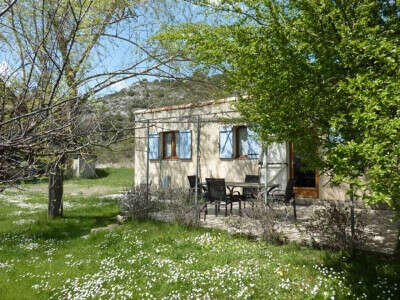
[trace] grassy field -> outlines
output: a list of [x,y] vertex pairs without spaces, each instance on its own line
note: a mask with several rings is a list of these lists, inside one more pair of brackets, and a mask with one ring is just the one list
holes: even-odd
[[108,192],[115,193],[130,186],[133,174],[130,169],[106,169],[98,179],[88,180],[71,180],[66,182],[65,216],[57,220],[48,220],[46,216],[46,196],[44,183],[25,185],[23,191],[12,190],[0,195],[0,299],[314,299],[400,299],[400,262],[378,255],[359,253],[352,257],[345,253],[315,250],[294,245],[277,246],[260,241],[252,241],[244,237],[234,236],[215,230],[182,227],[177,225],[151,221],[131,221],[111,231],[89,233],[92,228],[114,223],[118,208],[116,201],[101,198],[105,186],[110,188]]
[[[118,193],[131,187],[133,182],[133,175],[134,177],[133,169],[125,168],[121,168],[117,169],[113,168],[107,168],[103,169],[97,169],[96,172],[98,176],[97,178],[89,179],[80,179],[74,178],[65,180],[64,185],[64,194],[71,196],[102,196],[115,193]],[[34,184],[28,182],[21,185],[22,191],[30,193],[35,192],[45,193],[47,192],[48,184],[47,178],[42,178]]]

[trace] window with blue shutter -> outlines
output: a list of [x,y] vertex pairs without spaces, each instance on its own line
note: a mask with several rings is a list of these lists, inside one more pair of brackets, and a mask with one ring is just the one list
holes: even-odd
[[177,147],[179,152],[179,158],[182,159],[191,159],[192,151],[192,135],[191,130],[180,130],[179,133],[179,147]]
[[329,131],[330,131],[330,135],[329,133],[328,138],[329,142],[333,143],[334,144],[340,144],[344,143],[344,140],[341,134],[333,127],[331,127]]
[[260,154],[260,149],[261,149],[257,134],[256,133],[252,128],[248,127],[247,128],[247,156],[248,158],[252,158],[254,159],[259,158]]
[[224,126],[219,128],[219,146],[220,158],[232,158],[233,156],[233,127],[231,126]]
[[149,160],[155,160],[159,159],[159,134],[157,133],[151,133],[153,134],[149,134]]

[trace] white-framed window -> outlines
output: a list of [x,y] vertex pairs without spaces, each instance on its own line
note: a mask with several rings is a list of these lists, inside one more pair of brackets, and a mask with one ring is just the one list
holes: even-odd
[[178,159],[179,157],[179,131],[171,131],[167,132],[163,132],[163,159]]

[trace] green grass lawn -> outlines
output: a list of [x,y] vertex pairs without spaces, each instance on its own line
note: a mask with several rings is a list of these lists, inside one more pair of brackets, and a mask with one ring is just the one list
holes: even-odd
[[[116,201],[101,198],[96,193],[92,195],[81,195],[65,194],[65,217],[55,220],[48,220],[46,216],[47,194],[39,191],[32,192],[28,191],[23,192],[13,191],[0,195],[0,299],[249,299],[400,299],[400,262],[378,255],[359,253],[352,257],[346,253],[316,250],[292,245],[277,246],[261,241],[252,241],[244,237],[234,236],[215,230],[192,228],[152,221],[131,221],[111,231],[91,234],[89,229],[114,223],[118,208]],[[92,180],[72,180],[68,182],[74,186],[111,185],[122,190],[132,179],[132,172],[108,169],[105,176]]]
[[120,168],[116,169],[110,168],[103,169],[96,169],[97,178],[85,179],[75,178],[66,180],[66,183],[76,184],[82,186],[96,186],[103,185],[108,186],[127,187],[131,187],[133,180],[133,169],[125,168]]
[[[97,178],[86,179],[82,178],[78,178],[66,179],[64,182],[64,194],[87,196],[90,195],[105,195],[114,193],[118,193],[129,188],[132,186],[134,174],[133,169],[127,168],[106,168],[102,169],[96,169]],[[39,178],[34,184],[31,180],[21,185],[22,189],[29,192],[40,192],[42,193],[47,192],[48,184],[48,177]]]

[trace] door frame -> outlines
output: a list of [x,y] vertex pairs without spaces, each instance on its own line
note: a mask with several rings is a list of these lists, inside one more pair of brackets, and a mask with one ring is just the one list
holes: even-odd
[[[294,191],[296,196],[300,196],[306,198],[312,198],[316,199],[319,198],[319,173],[317,169],[315,169],[315,187],[297,187],[295,183]],[[294,179],[294,148],[292,143],[289,143],[289,177],[290,179]]]

